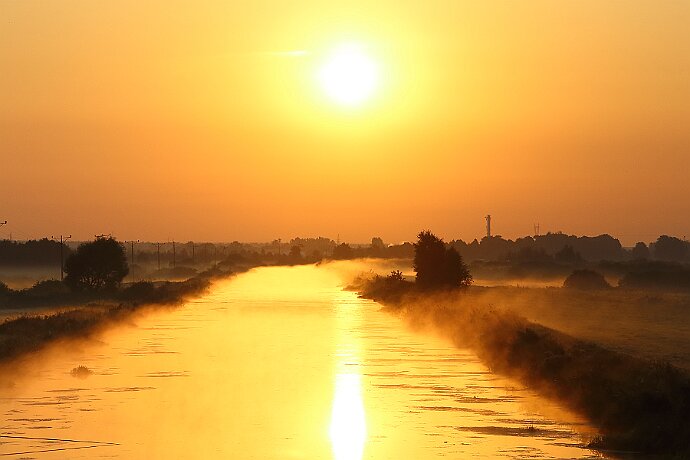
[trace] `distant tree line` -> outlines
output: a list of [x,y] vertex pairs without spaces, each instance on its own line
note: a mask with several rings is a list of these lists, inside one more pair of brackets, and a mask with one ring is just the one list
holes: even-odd
[[[26,267],[37,266],[60,266],[60,242],[45,238],[38,240],[31,240],[24,242],[5,240],[0,240],[0,266]],[[62,242],[63,256],[68,257],[72,251],[68,246]]]
[[[314,263],[326,259],[340,260],[358,258],[413,258],[415,253],[414,243],[387,244],[379,237],[372,238],[371,243],[357,245],[337,242],[325,237],[310,238],[295,238],[287,242],[277,240],[267,243],[197,243],[193,242],[175,243],[175,250],[171,242],[161,243],[126,243],[124,249],[130,267],[135,271],[142,265],[165,268],[182,266],[203,268],[216,264],[230,265],[243,262],[289,264]],[[445,244],[455,249],[466,262],[499,262],[515,265],[580,267],[587,262],[611,261],[652,260],[686,263],[690,261],[690,243],[675,237],[663,235],[649,245],[640,241],[631,249],[624,248],[618,240],[609,235],[600,235],[595,237],[567,235],[562,233],[548,233],[540,236],[528,236],[514,240],[505,239],[499,236],[487,237],[467,243],[461,240],[453,240]],[[49,239],[21,242],[4,240],[0,242],[0,266],[28,267],[35,266],[60,266],[60,243]],[[63,243],[63,253],[65,260],[75,251]]]
[[557,262],[569,264],[576,264],[583,261],[597,262],[602,260],[613,261],[640,260],[644,259],[683,262],[690,262],[690,243],[675,237],[664,235],[648,245],[640,241],[631,249],[624,248],[618,239],[606,234],[593,237],[569,235],[561,233],[548,233],[540,236],[528,236],[514,240],[505,239],[499,236],[486,237],[467,243],[461,240],[454,240],[449,243],[468,261],[481,260],[493,261],[500,260],[515,262]]

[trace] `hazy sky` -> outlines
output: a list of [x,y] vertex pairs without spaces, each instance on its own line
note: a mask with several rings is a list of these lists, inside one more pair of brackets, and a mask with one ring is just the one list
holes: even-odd
[[[0,237],[31,238],[70,233],[79,240],[109,232],[121,239],[162,240],[259,240],[321,235],[359,243],[379,234],[388,242],[413,239],[418,230],[428,227],[445,238],[473,239],[484,234],[484,214],[492,213],[494,232],[510,238],[530,233],[538,221],[542,230],[584,234],[612,233],[627,244],[655,239],[661,233],[690,236],[690,7],[689,1],[365,1],[332,2],[312,1],[61,1],[0,0],[0,219],[10,223],[0,229]],[[330,50],[345,42],[357,42],[380,69],[379,88],[363,106],[345,109],[326,98],[316,78]]]

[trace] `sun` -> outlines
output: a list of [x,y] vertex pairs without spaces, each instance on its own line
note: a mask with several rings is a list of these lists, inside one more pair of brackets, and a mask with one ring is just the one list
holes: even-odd
[[379,79],[379,68],[375,61],[368,56],[358,44],[346,44],[338,47],[331,53],[319,71],[318,77],[322,88],[333,101],[344,106],[358,106],[371,98],[378,85]]

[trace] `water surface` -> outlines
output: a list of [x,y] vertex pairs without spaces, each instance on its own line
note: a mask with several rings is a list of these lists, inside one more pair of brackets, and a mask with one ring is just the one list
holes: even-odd
[[[411,331],[398,318],[380,311],[380,306],[341,289],[341,280],[333,270],[306,266],[290,268],[262,268],[216,284],[211,293],[182,307],[138,316],[128,324],[99,335],[96,341],[62,344],[33,357],[25,375],[15,370],[3,370],[0,405],[0,455],[10,458],[73,459],[79,458],[154,459],[185,458],[378,460],[383,459],[478,458],[594,458],[597,454],[580,446],[589,428],[550,402],[544,401],[516,383],[490,373],[470,351],[457,349],[443,340]],[[76,366],[87,366],[93,373],[82,378],[71,373]]]

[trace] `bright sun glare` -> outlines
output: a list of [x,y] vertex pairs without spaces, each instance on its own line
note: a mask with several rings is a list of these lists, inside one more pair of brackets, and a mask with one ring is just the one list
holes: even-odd
[[332,417],[329,432],[335,460],[362,460],[363,453],[366,440],[366,429],[365,412],[362,400],[360,374],[337,374],[336,379],[336,385],[332,413]]
[[364,52],[360,46],[352,44],[347,44],[336,48],[319,71],[319,80],[323,89],[329,97],[339,104],[347,106],[358,106],[371,97],[378,84],[379,76],[379,70],[377,64]]

